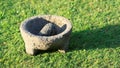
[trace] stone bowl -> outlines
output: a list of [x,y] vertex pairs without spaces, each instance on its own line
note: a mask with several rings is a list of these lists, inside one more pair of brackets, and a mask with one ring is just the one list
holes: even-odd
[[[40,16],[36,16],[29,18],[25,20],[21,23],[20,28],[21,35],[25,43],[25,48],[27,53],[31,55],[35,55],[39,50],[50,50],[54,49],[52,50],[56,49],[61,52],[65,53],[65,52],[68,48],[70,36],[72,29],[72,25],[69,20],[68,20],[65,18],[60,16],[50,15],[42,15]],[[56,26],[57,33],[56,35],[48,36],[44,36],[38,35],[39,31],[48,23],[54,23],[57,27]]]

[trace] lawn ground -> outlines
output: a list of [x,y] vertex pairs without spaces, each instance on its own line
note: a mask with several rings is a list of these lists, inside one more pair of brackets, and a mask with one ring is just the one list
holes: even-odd
[[[120,68],[120,0],[0,0],[0,68]],[[22,38],[21,37],[19,28],[20,24],[23,20],[32,16],[39,15],[44,15],[47,14],[63,16],[67,18],[72,22],[73,26],[73,30],[71,36],[69,48],[69,50],[66,54],[62,54],[57,51],[53,52],[47,52],[40,54],[36,56],[31,56],[25,53],[24,42]]]

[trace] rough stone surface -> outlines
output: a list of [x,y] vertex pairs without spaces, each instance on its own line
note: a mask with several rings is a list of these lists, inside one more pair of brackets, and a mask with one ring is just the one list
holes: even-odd
[[[50,15],[45,15],[41,16],[35,16],[28,19],[27,19],[21,23],[20,30],[22,36],[25,43],[25,48],[27,53],[31,55],[35,55],[38,51],[39,50],[46,50],[57,49],[62,52],[64,53],[68,48],[70,36],[70,34],[72,30],[72,26],[70,22],[70,21],[65,18],[60,16]],[[43,36],[38,34],[43,27],[45,28],[48,26],[44,27],[47,23],[54,23],[56,26],[56,34],[51,36]]]
[[44,36],[51,36],[56,34],[56,29],[54,24],[53,23],[49,23],[47,24],[40,30],[39,35]]

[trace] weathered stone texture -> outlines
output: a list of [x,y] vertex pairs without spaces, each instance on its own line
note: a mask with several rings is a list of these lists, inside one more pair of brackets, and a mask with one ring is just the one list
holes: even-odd
[[[20,30],[22,36],[25,43],[26,52],[29,54],[33,55],[37,53],[37,50],[46,50],[57,49],[62,52],[64,53],[68,48],[70,36],[70,34],[72,30],[72,26],[70,22],[70,21],[65,18],[60,16],[50,15],[44,15],[42,16],[35,16],[28,19],[27,19],[21,23]],[[50,24],[48,23],[52,23],[52,25]],[[50,31],[50,35],[49,33]]]

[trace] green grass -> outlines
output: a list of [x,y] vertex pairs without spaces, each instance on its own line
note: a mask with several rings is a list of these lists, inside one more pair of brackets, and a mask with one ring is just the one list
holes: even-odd
[[[59,0],[9,0],[0,0],[0,68],[120,68],[120,0]],[[44,15],[46,14],[57,15],[67,17],[65,18],[69,18],[73,25],[73,30],[71,36],[69,48],[69,52],[65,53],[67,54],[62,54],[56,51],[57,52],[46,52],[42,54],[40,54],[36,56],[31,56],[25,53],[24,42],[20,34],[20,32],[19,27],[21,22],[27,18],[37,15]]]

